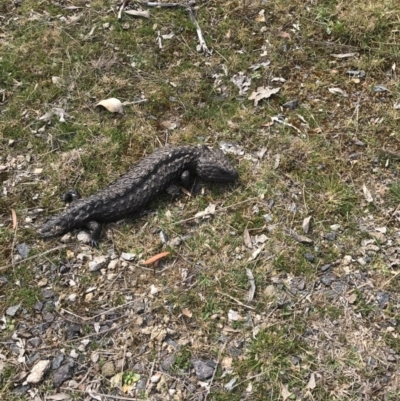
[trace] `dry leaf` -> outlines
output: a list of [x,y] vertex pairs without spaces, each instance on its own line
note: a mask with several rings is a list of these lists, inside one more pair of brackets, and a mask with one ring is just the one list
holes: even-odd
[[263,8],[258,14],[256,18],[255,17],[256,22],[265,22],[265,11]]
[[288,385],[282,384],[281,387],[281,395],[283,399],[283,401],[284,401],[289,398],[292,394],[288,389]]
[[110,98],[101,101],[96,104],[96,107],[101,106],[108,110],[109,111],[115,113],[123,113],[123,106],[120,100],[116,98]]
[[58,401],[62,401],[71,400],[71,396],[67,394],[63,393],[58,393],[53,395],[49,395],[45,398],[47,398],[47,400]]
[[294,230],[289,230],[290,233],[293,238],[300,243],[306,244],[310,245],[313,244],[313,240],[305,236],[297,234]]
[[129,15],[131,15],[137,17],[141,17],[149,19],[150,17],[150,12],[146,10],[140,11],[142,10],[124,10],[125,13]]
[[303,221],[302,227],[303,229],[303,231],[306,235],[309,231],[310,225],[310,223],[312,216],[310,216],[306,217]]
[[351,294],[348,298],[347,296],[347,301],[351,304],[353,304],[357,299],[357,295],[355,293]]
[[250,235],[247,228],[246,227],[243,234],[244,238],[244,243],[247,248],[252,249],[253,247]]
[[189,309],[185,308],[183,309],[182,310],[182,314],[190,318],[192,317],[192,313]]
[[256,290],[254,277],[252,272],[250,269],[246,268],[246,274],[249,280],[250,287],[248,297],[248,301],[252,301],[254,299],[255,291]]
[[195,217],[197,218],[200,217],[207,217],[212,214],[214,214],[216,209],[216,205],[210,203],[205,210],[200,212],[196,213]]
[[16,213],[14,209],[11,209],[12,218],[13,226],[13,230],[15,230],[17,228],[18,224]]
[[313,372],[310,377],[310,379],[307,385],[307,388],[310,389],[314,389],[316,386],[315,378],[315,374]]
[[46,371],[49,369],[51,362],[50,360],[41,360],[34,365],[29,375],[26,380],[26,383],[39,383],[42,379]]
[[348,58],[356,56],[358,56],[358,53],[357,52],[353,52],[353,53],[335,54],[331,54],[332,57],[343,59],[341,58]]
[[250,100],[254,100],[254,106],[257,106],[260,100],[269,98],[274,94],[278,93],[280,89],[280,88],[260,87],[258,87],[257,90],[252,93],[248,99]]
[[334,94],[341,95],[344,97],[348,97],[347,93],[343,90],[339,88],[334,87],[336,88],[330,88],[328,89],[330,93]]
[[148,265],[152,264],[169,255],[171,253],[169,252],[162,252],[148,259],[142,263],[144,265]]
[[367,188],[365,184],[363,186],[363,190],[364,196],[366,200],[368,203],[372,203],[373,202],[373,198],[370,192]]
[[231,321],[237,321],[241,319],[241,317],[238,313],[238,312],[233,310],[229,310],[228,313],[228,320]]
[[277,34],[278,37],[281,37],[285,39],[289,39],[289,40],[291,39],[291,35],[288,33],[283,31],[279,31]]

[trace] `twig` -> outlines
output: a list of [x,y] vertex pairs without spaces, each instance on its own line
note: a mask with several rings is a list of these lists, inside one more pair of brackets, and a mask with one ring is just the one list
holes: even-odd
[[396,272],[393,276],[382,285],[382,289],[383,288],[388,284],[395,278],[400,275],[400,272]]
[[93,337],[103,335],[115,330],[119,329],[125,326],[129,325],[130,322],[126,322],[121,324],[103,331],[97,333],[93,333],[83,337],[77,338],[67,341],[68,343],[80,341]]
[[[142,6],[161,8],[176,8],[180,7],[185,9],[188,13],[190,19],[195,26],[199,42],[199,44],[197,47],[197,51],[202,53],[208,56],[212,55],[212,51],[208,48],[206,43],[201,29],[195,17],[194,13],[193,8],[196,4],[196,0],[189,0],[189,3],[173,3],[151,2],[138,2],[136,3]],[[118,19],[121,19],[122,15],[122,12],[128,4],[129,4],[130,0],[123,0],[123,1],[118,11]]]
[[130,401],[139,401],[139,398],[125,397],[114,395],[110,395],[102,393],[92,392],[85,391],[75,388],[65,387],[61,387],[61,390],[67,390],[65,391],[75,392],[75,391],[83,394],[87,394],[92,396],[98,396],[107,398],[111,398],[119,400]]
[[250,286],[249,294],[248,297],[248,301],[252,301],[254,297],[255,291],[256,290],[254,277],[252,272],[250,269],[246,268],[246,273],[249,280]]
[[247,305],[243,303],[237,299],[228,294],[217,291],[215,291],[219,294],[229,298],[233,300],[240,305],[246,308],[253,310],[255,309],[254,307]]
[[207,393],[205,394],[204,401],[206,401],[209,394],[211,390],[212,383],[213,383],[218,366],[220,364],[221,356],[224,350],[227,343],[225,342],[220,350],[218,355],[218,359],[216,365],[214,369],[213,374],[209,383],[209,386],[207,390]]
[[246,379],[238,383],[233,386],[232,386],[231,390],[239,386],[248,381],[252,380],[252,379],[260,377],[266,374],[266,372],[262,372],[262,373],[257,374]]
[[56,247],[39,254],[35,255],[32,256],[10,264],[3,266],[0,267],[0,271],[3,271],[9,268],[10,267],[15,266],[17,265],[28,261],[40,257],[58,250],[66,248],[69,245],[61,245],[57,247]]
[[154,358],[151,368],[150,373],[147,379],[146,384],[144,388],[147,389],[148,386],[151,378],[153,374],[155,364],[155,360]]
[[[228,209],[234,207],[235,207],[241,204],[253,201],[254,200],[260,199],[260,197],[258,196],[256,197],[250,198],[243,201],[238,202],[214,211],[216,212],[214,214]],[[199,217],[194,217],[196,216],[192,217],[175,222],[174,222],[170,224],[175,225],[189,221],[197,219],[199,219]]]
[[199,44],[197,47],[197,51],[203,53],[208,56],[212,55],[212,50],[209,50],[207,46],[201,29],[194,15],[192,7],[187,7],[187,11],[192,22],[195,25],[197,34],[199,40]]

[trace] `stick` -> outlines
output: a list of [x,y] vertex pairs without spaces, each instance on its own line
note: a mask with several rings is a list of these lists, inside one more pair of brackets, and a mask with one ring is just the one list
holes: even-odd
[[[259,196],[251,198],[250,198],[222,208],[215,211],[214,215],[215,213],[223,211],[228,209],[239,205],[248,202],[252,202],[250,201],[256,200],[260,198]],[[186,219],[171,223],[173,225],[175,225],[189,221],[197,219],[199,219],[199,217],[195,217],[195,216]],[[208,214],[207,216],[209,216]]]
[[213,383],[218,366],[220,364],[222,353],[223,353],[227,343],[225,341],[224,343],[218,354],[218,359],[216,365],[214,369],[213,374],[209,383],[209,388],[208,386],[207,392],[204,398],[204,401],[206,401],[209,394],[211,390],[212,383]]
[[215,291],[219,294],[227,297],[233,300],[239,304],[239,305],[244,307],[250,309],[254,310],[255,308],[251,306],[247,305],[243,303],[237,299],[233,297],[228,294],[223,293],[218,291]]
[[[190,19],[195,26],[197,34],[199,40],[199,44],[197,47],[197,51],[202,53],[208,56],[212,55],[212,50],[209,50],[206,43],[201,29],[194,15],[193,8],[196,4],[196,0],[189,0],[189,3],[173,3],[151,2],[138,2],[139,5],[148,7],[165,8],[177,8],[179,7],[184,8],[187,10]],[[128,4],[131,0],[123,0],[123,1],[118,11],[118,19],[121,19],[123,10]]]
[[94,396],[99,396],[107,398],[113,398],[118,400],[135,401],[139,401],[139,398],[125,397],[114,395],[110,395],[102,393],[93,392],[80,390],[81,389],[66,387],[61,387],[62,390],[70,391],[71,392],[76,392],[74,391],[84,394],[89,394],[92,398],[92,394]]
[[254,277],[252,272],[250,269],[246,268],[246,273],[249,280],[250,288],[248,296],[248,301],[250,302],[253,300],[256,288],[255,283]]
[[17,265],[28,261],[45,255],[61,249],[63,249],[67,247],[67,245],[61,245],[57,247],[56,247],[39,254],[35,255],[32,256],[10,264],[0,267],[0,272],[5,270],[9,268],[10,267],[15,266]]
[[199,40],[199,44],[197,47],[197,51],[200,52],[204,53],[205,55],[210,56],[212,55],[212,50],[210,51],[207,46],[203,35],[200,27],[194,15],[192,7],[188,7],[187,10],[190,18],[193,24],[195,25],[197,34]]

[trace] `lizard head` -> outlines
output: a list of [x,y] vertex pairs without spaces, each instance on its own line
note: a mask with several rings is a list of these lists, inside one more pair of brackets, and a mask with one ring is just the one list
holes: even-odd
[[238,173],[232,165],[226,156],[218,149],[211,149],[206,146],[202,146],[199,148],[200,154],[196,168],[196,173],[199,177],[204,179],[208,181],[219,182],[230,182],[235,181],[238,177]]

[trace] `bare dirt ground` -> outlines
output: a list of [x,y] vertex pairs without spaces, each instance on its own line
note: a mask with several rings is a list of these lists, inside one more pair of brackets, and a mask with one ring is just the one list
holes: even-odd
[[[393,0],[369,2],[255,0],[201,1],[168,8],[130,2],[118,16],[120,4],[114,1],[44,1],[18,0],[0,3],[0,398],[6,400],[321,400],[400,400],[399,278],[400,250],[399,120],[400,116],[400,90],[397,72],[400,52],[400,2]],[[104,226],[99,248],[87,246],[84,233],[75,232],[45,243],[36,232],[45,218],[63,210],[62,194],[73,187],[86,197],[111,182],[137,161],[165,144],[203,144],[224,149],[240,173],[236,184],[220,185],[197,181],[194,194],[162,195],[137,216]],[[96,104],[111,97],[121,100],[123,112],[110,112]],[[142,262],[164,251],[170,253],[157,264],[146,265]],[[199,218],[195,215],[211,206],[216,212]]]

